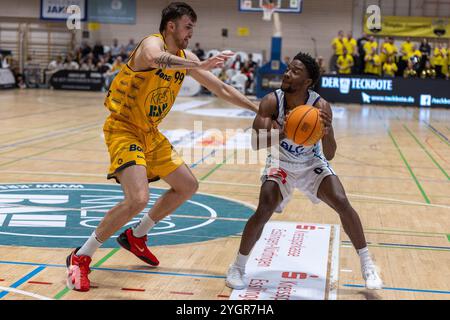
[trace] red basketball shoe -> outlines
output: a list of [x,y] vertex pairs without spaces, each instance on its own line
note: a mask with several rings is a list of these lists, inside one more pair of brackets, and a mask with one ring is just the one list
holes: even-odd
[[157,258],[151,253],[146,244],[147,240],[147,236],[142,237],[138,238],[133,235],[132,228],[129,228],[123,232],[117,239],[118,243],[125,249],[133,253],[137,257],[148,264],[152,266],[158,266],[159,262]]
[[67,287],[70,289],[84,292],[89,291],[90,287],[90,281],[88,277],[88,273],[90,272],[89,264],[91,263],[91,257],[87,256],[77,256],[76,253],[80,248],[76,248],[66,259],[67,273]]

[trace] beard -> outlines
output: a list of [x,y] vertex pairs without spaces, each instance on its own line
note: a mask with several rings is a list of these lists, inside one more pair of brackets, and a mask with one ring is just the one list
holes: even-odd
[[291,86],[288,85],[284,86],[282,84],[281,89],[284,93],[294,93],[295,91],[295,89]]

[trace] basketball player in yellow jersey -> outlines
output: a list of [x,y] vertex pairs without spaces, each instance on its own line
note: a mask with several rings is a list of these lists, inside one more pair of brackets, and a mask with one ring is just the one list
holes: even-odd
[[193,9],[185,3],[175,2],[163,10],[159,34],[152,35],[143,39],[131,55],[129,61],[121,70],[113,81],[105,101],[105,105],[111,113],[104,125],[105,140],[110,154],[111,163],[108,178],[113,178],[121,184],[124,194],[124,199],[107,213],[97,228],[83,246],[74,250],[67,258],[68,277],[67,282],[68,287],[80,291],[88,291],[91,285],[88,276],[91,258],[96,250],[117,231],[139,213],[146,208],[149,198],[148,182],[163,178],[172,188],[158,199],[148,214],[144,215],[138,225],[123,232],[117,239],[120,245],[134,254],[140,259],[153,266],[157,266],[160,262],[146,247],[147,234],[154,225],[175,210],[198,190],[198,183],[193,174],[173,148],[169,141],[159,132],[158,125],[171,109],[186,75],[191,76],[219,97],[234,104],[256,112],[258,107],[236,90],[220,81],[208,70],[222,67],[224,62],[234,54],[225,52],[202,62],[192,53],[185,51],[192,36],[197,17]]

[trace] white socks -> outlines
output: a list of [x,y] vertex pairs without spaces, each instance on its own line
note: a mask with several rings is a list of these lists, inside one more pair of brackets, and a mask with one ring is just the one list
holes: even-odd
[[234,263],[236,266],[243,270],[245,269],[245,266],[248,260],[249,256],[250,255],[242,255],[242,254],[238,252],[236,259]]
[[83,256],[81,255],[92,257],[94,253],[103,243],[98,240],[96,235],[94,231],[89,238],[84,244],[77,252],[76,255],[79,256]]
[[144,216],[135,227],[133,227],[132,231],[134,236],[138,238],[144,237],[151,229],[155,224],[155,222],[150,218],[148,214],[145,214]]
[[364,247],[364,248],[357,250],[358,254],[360,258],[361,266],[363,266],[369,264],[373,264],[373,262],[369,254],[369,252],[368,247]]

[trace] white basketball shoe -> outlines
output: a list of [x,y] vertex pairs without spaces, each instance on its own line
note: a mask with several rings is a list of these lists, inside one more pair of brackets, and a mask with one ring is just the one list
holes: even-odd
[[243,278],[245,271],[243,268],[241,268],[234,264],[231,264],[227,272],[227,276],[225,282],[227,286],[233,289],[238,289],[236,290],[244,289],[246,286],[243,280]]
[[365,285],[367,289],[373,290],[377,290],[382,289],[383,283],[378,273],[377,267],[372,263],[367,263],[363,265],[362,265],[361,269],[363,277],[365,281]]

